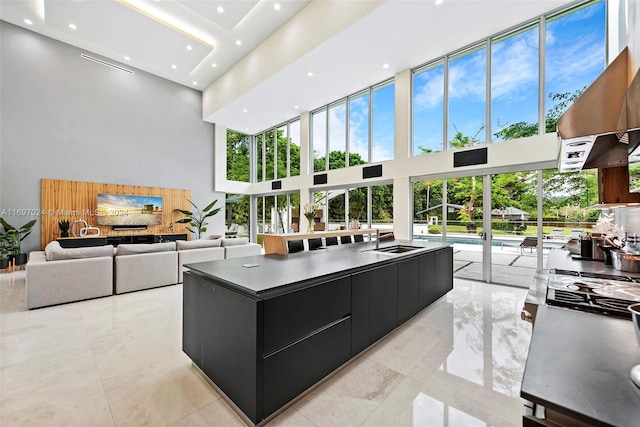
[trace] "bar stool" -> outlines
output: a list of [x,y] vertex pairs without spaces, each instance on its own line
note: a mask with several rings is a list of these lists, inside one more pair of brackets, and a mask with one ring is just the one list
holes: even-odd
[[308,246],[310,251],[312,250],[316,250],[322,247],[322,239],[320,238],[311,238],[309,239],[308,240]]
[[352,243],[352,240],[350,235],[346,235],[348,236],[340,236],[340,243],[343,244],[348,244]]
[[325,240],[325,245],[328,246],[338,245],[338,241],[337,237],[326,237]]
[[288,253],[290,254],[298,252],[304,251],[304,247],[303,240],[289,240],[287,241],[288,249]]

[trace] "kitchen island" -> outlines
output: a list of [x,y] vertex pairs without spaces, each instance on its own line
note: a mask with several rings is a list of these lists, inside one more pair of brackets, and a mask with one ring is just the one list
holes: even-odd
[[183,287],[183,350],[198,368],[251,423],[258,424],[267,420],[307,390],[451,290],[453,286],[453,252],[451,246],[423,241],[389,241],[384,246],[409,245],[414,248],[402,253],[376,252],[374,243],[359,243],[329,247],[321,250],[284,255],[267,255],[191,264],[185,276]]
[[636,339],[632,322],[626,320],[542,305],[538,310],[522,383],[521,397],[546,409],[546,423],[531,413],[524,415],[523,426],[550,425],[636,427],[640,422],[640,389],[633,384],[630,378],[630,368],[640,363],[640,346]]

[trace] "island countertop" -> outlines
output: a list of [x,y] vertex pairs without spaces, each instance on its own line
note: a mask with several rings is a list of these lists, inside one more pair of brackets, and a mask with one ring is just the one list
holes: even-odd
[[311,280],[323,280],[343,274],[391,263],[448,247],[448,244],[416,240],[394,240],[381,243],[380,248],[399,245],[417,246],[423,249],[397,254],[385,254],[374,251],[375,242],[355,243],[328,247],[313,251],[307,251],[286,255],[259,255],[232,259],[189,264],[185,266],[197,274],[211,277],[240,293],[259,299],[270,297],[296,289],[296,283],[308,286]]
[[633,384],[630,378],[630,368],[640,363],[640,346],[637,342],[632,322],[626,320],[542,305],[538,310],[522,384],[521,397],[542,405],[546,408],[582,421],[590,425],[637,426],[640,419],[640,389]]

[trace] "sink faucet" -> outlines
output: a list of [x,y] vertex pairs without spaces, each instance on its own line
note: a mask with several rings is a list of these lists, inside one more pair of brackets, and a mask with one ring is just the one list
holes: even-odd
[[393,237],[394,235],[393,231],[382,235],[380,235],[380,230],[378,229],[376,229],[376,245],[375,250],[379,249],[379,241],[382,239],[389,237]]

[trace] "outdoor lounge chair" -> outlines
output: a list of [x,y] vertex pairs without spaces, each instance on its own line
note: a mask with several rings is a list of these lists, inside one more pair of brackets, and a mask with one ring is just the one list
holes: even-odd
[[553,228],[550,233],[545,236],[545,238],[550,239],[554,239],[561,238],[559,239],[565,238],[561,235],[564,231],[564,229],[562,228]]
[[572,229],[569,234],[569,239],[580,239],[580,236],[584,233],[584,229],[578,228],[576,229]]
[[521,253],[524,253],[524,248],[528,247],[530,249],[531,254],[534,247],[537,247],[538,242],[537,237],[533,236],[528,236],[522,241],[520,245],[520,249]]

